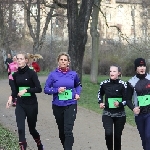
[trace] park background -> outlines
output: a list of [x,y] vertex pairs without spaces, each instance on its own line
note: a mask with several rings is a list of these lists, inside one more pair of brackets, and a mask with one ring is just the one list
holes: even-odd
[[[0,0],[0,71],[1,79],[7,78],[7,72],[5,62],[8,53],[14,55],[19,51],[24,51],[33,54],[41,54],[44,58],[37,60],[41,68],[41,72],[37,75],[42,76],[47,76],[50,71],[57,67],[56,58],[59,52],[65,51],[69,53],[71,57],[71,68],[79,73],[83,86],[83,90],[79,104],[83,107],[90,109],[99,113],[101,113],[97,103],[97,93],[100,81],[108,78],[109,69],[109,65],[116,64],[122,67],[122,80],[127,81],[135,72],[133,62],[135,58],[142,57],[146,59],[147,65],[147,70],[149,73],[149,49],[150,31],[149,27],[150,15],[150,1],[146,0],[66,0],[7,0]],[[127,107],[127,118],[129,124],[134,125],[133,114]],[[4,131],[7,135],[7,132],[4,128]]]

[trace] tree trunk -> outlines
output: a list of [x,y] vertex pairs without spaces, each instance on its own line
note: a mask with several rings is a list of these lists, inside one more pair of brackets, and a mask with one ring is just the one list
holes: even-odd
[[68,52],[71,58],[71,69],[77,71],[81,80],[82,80],[82,66],[85,49],[85,45],[87,41],[87,33],[88,25],[90,17],[92,11],[92,7],[94,3],[94,0],[82,0],[82,3],[78,14],[78,7],[77,0],[67,0],[67,10],[68,24],[69,42],[69,47]]
[[0,44],[2,47],[2,42],[4,38],[4,21],[3,8],[3,4],[1,0],[0,3],[0,15],[1,13],[0,18],[0,34],[1,32],[0,40]]
[[33,48],[33,52],[34,54],[38,52],[39,52],[39,47],[40,33],[40,16],[41,18],[40,13],[40,0],[37,0],[37,20],[36,25],[37,23],[37,29],[36,30],[34,43]]
[[[7,51],[7,53],[10,53],[11,55],[10,43],[11,45],[10,41],[12,41],[13,35],[12,36],[13,32],[16,32],[16,24],[15,20],[13,21],[12,17],[13,11],[13,7],[12,0],[9,0],[9,30],[8,31],[10,32],[6,33],[7,39],[6,37],[7,41],[7,44],[6,42],[5,47]],[[15,30],[12,32],[12,26]]]
[[93,6],[92,21],[91,25],[91,29],[90,33],[91,31],[92,43],[92,51],[91,66],[91,72],[90,76],[92,84],[93,83],[97,83],[98,81],[97,82],[98,72],[98,59],[99,43],[99,32],[97,30],[98,20],[99,12],[100,0],[95,0],[94,4],[96,5]]

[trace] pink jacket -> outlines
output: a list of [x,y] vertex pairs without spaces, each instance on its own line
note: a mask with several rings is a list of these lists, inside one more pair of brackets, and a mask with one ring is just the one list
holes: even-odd
[[13,62],[9,64],[8,70],[9,74],[10,72],[9,79],[13,80],[13,78],[12,74],[18,70],[18,66],[16,62]]

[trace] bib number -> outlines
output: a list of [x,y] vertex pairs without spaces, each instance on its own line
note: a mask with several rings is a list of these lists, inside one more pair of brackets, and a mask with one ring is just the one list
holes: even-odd
[[109,109],[110,108],[117,108],[114,104],[114,102],[119,101],[117,102],[122,102],[122,98],[108,98]]
[[[30,88],[31,87],[19,87],[19,91]],[[25,93],[21,96],[31,96],[31,93]]]
[[29,68],[33,70],[33,67],[29,67]]
[[136,97],[138,98],[139,106],[145,106],[150,105],[150,95],[146,95],[142,96],[140,96]]
[[63,92],[58,94],[59,100],[71,100],[72,98],[72,90],[66,90]]

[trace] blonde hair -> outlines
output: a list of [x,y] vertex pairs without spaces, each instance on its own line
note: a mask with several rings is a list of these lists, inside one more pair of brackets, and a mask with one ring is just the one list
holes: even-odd
[[25,59],[29,59],[28,56],[28,54],[24,51],[19,51],[18,53],[17,51],[16,57],[18,54],[22,54],[23,55]]
[[65,57],[66,55],[69,62],[71,61],[69,54],[65,52],[60,52],[58,55],[56,61],[57,59],[57,63],[59,61],[60,57],[64,55]]

